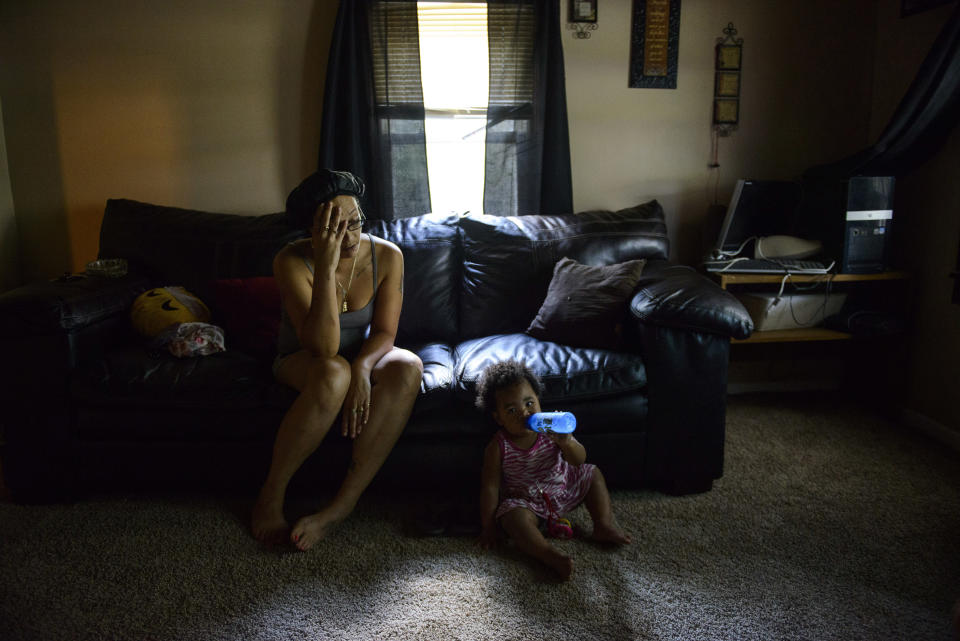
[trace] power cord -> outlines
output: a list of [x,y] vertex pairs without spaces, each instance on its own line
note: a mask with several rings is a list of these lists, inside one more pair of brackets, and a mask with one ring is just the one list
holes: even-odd
[[[824,316],[821,320],[825,320],[825,311],[826,311],[832,289],[833,279],[829,277],[826,281],[826,285],[822,304],[814,310],[808,319],[804,320],[800,320],[797,315],[794,305],[794,294],[788,295],[788,305],[792,319],[797,326],[801,327],[808,326],[815,321],[818,315]],[[768,305],[765,313],[769,313],[770,310],[780,303],[784,296],[786,284],[791,279],[792,273],[785,273],[780,283],[780,288],[776,296]],[[799,292],[815,290],[824,281],[817,281],[808,286],[802,286],[794,282],[790,284]]]
[[730,259],[731,263],[735,260],[743,260],[748,258],[746,257],[741,257],[737,258],[747,244],[752,240],[756,240],[757,236],[752,236],[743,241],[739,247],[735,251],[729,252],[725,252],[721,250],[716,250],[714,253],[714,260],[721,262]]

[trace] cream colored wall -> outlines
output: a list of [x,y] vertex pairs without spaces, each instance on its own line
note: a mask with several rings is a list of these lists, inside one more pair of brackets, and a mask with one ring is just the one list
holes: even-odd
[[[896,235],[899,258],[912,274],[915,313],[900,385],[905,393],[902,403],[908,411],[927,418],[934,423],[960,433],[960,406],[955,402],[960,388],[960,305],[950,303],[953,283],[947,275],[955,269],[960,238],[960,213],[957,208],[960,197],[960,126],[947,139],[943,148],[935,157],[909,174],[898,178],[893,231]],[[953,4],[903,18],[899,18],[899,0],[883,0],[879,5],[874,111],[871,126],[873,136],[879,135],[890,118],[951,11],[955,9]]]
[[[25,280],[53,276],[68,268],[79,269],[97,253],[97,231],[106,198],[120,197],[215,211],[254,213],[279,210],[292,184],[315,166],[324,66],[337,2],[333,0],[226,0],[102,3],[38,0],[28,3],[0,3],[0,84]],[[714,194],[725,203],[737,177],[791,178],[810,165],[844,155],[866,143],[873,49],[873,2],[869,0],[683,0],[677,90],[628,89],[631,0],[601,0],[598,29],[588,41],[563,31],[576,209],[628,206],[655,197],[666,207],[675,258],[692,263],[699,255],[702,220]],[[745,41],[741,129],[721,142],[719,176],[708,171],[714,41],[731,20]]]
[[44,0],[28,3],[2,3],[0,10],[0,53],[3,57],[0,84],[16,208],[26,280],[56,275],[66,269],[80,269],[97,254],[99,226],[105,201],[112,196],[221,212],[260,213],[282,210],[284,196],[300,178],[315,167],[324,66],[336,4],[332,1],[274,0],[188,0],[81,3],[64,0]]
[[[576,210],[624,207],[656,197],[666,209],[674,259],[694,263],[700,256],[702,219],[715,196],[725,205],[737,178],[795,178],[810,165],[835,160],[867,143],[873,66],[874,3],[869,0],[683,0],[681,7],[677,90],[628,88],[631,17],[631,0],[600,0],[597,30],[586,41],[563,35]],[[720,142],[719,173],[709,170],[715,40],[731,21],[744,41],[740,129]]]

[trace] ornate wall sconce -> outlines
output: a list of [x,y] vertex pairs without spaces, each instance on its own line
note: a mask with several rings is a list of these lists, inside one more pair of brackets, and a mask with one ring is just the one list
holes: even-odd
[[595,31],[598,27],[597,22],[597,6],[598,0],[569,0],[569,16],[567,29],[574,31],[574,37],[580,39],[586,39],[591,37],[591,31]]

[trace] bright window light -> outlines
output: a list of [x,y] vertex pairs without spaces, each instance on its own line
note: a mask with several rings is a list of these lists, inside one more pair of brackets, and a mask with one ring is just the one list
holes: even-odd
[[488,95],[487,8],[483,3],[428,2],[418,2],[421,76],[426,115],[425,130],[432,210],[437,213],[483,213],[484,154],[486,117]]

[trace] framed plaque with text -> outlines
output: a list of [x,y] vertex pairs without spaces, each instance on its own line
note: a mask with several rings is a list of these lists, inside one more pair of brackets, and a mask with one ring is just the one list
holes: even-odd
[[675,89],[677,85],[677,72],[679,40],[680,0],[633,0],[629,80],[629,88],[648,88]]

